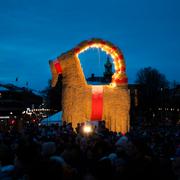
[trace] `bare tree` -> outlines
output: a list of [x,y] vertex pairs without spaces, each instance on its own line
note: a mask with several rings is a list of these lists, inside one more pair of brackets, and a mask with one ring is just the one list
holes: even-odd
[[137,83],[140,85],[139,96],[139,106],[140,108],[146,116],[149,116],[150,118],[154,118],[155,114],[158,108],[162,108],[165,102],[164,101],[168,91],[169,85],[169,83],[164,74],[161,74],[157,69],[150,67],[140,69],[137,73],[136,82]]

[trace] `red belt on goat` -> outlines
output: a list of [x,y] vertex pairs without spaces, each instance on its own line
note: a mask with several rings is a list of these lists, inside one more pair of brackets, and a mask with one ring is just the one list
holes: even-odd
[[92,86],[92,108],[91,117],[91,121],[96,120],[102,120],[103,108],[103,86]]
[[62,74],[62,68],[58,60],[56,60],[53,62],[56,70],[58,74]]
[[[103,106],[103,86],[92,86],[92,106],[91,117],[91,121],[98,120],[102,120]],[[58,60],[55,60],[54,63],[55,68],[57,73],[60,74],[62,74],[62,68]]]

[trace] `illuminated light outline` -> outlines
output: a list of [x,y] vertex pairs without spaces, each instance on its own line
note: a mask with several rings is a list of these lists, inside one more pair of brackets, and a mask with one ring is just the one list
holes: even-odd
[[127,85],[128,81],[126,74],[126,67],[123,54],[121,54],[123,53],[119,50],[120,49],[111,43],[107,41],[105,41],[101,39],[93,39],[85,41],[84,41],[77,46],[73,49],[74,52],[77,56],[78,58],[79,54],[80,54],[87,50],[91,48],[100,48],[101,50],[106,52],[106,54],[109,54],[113,60],[114,65],[115,69],[115,73],[112,76],[112,80],[111,85],[113,82],[113,87],[115,87],[117,85]]

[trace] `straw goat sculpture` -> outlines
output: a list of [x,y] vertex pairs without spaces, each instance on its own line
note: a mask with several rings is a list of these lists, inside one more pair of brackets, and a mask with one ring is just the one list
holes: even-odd
[[[58,75],[62,73],[62,113],[63,111],[62,118],[63,121],[71,122],[74,129],[78,123],[82,123],[91,120],[104,120],[106,123],[106,127],[112,131],[120,132],[125,133],[129,130],[129,118],[130,100],[127,85],[127,79],[125,71],[126,70],[123,56],[119,48],[115,46],[111,43],[107,41],[100,39],[89,39],[91,40],[84,41],[74,48],[66,53],[60,55],[57,59],[53,61],[49,61],[52,74],[52,87],[54,87],[58,80]],[[112,78],[112,82],[108,85],[99,85],[95,86],[87,84],[78,56],[79,54],[89,48],[99,48],[104,51],[112,57],[115,68],[115,72]]]

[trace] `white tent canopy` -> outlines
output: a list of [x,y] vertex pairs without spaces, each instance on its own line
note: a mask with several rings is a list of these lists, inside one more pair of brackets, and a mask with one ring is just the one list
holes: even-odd
[[42,120],[41,123],[43,125],[48,125],[46,126],[54,124],[62,125],[62,111],[59,112],[54,114]]

